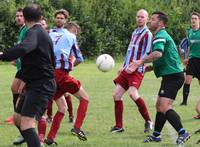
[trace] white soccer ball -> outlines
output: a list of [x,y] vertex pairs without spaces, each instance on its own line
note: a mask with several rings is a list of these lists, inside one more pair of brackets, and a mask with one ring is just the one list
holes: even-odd
[[98,57],[96,61],[96,65],[99,70],[103,72],[107,72],[111,70],[112,70],[113,66],[114,68],[115,63],[113,57],[108,54],[103,54],[99,56]]

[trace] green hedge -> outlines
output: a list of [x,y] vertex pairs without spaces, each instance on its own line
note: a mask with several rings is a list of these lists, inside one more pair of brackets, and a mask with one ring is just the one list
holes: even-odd
[[[80,47],[83,53],[86,58],[92,58],[102,53],[108,53],[114,56],[123,56],[127,48],[132,32],[136,26],[135,23],[135,15],[137,11],[142,8],[146,9],[150,14],[156,10],[161,10],[167,13],[169,17],[169,22],[167,28],[169,32],[174,38],[177,45],[185,35],[185,29],[190,26],[190,15],[193,10],[200,11],[200,1],[198,0],[153,0],[85,0],[35,0],[42,8],[44,15],[48,18],[49,26],[53,28],[53,14],[56,9],[62,8],[66,9],[70,12],[71,20],[76,21],[81,26],[82,32],[79,37],[80,43]],[[5,0],[0,4],[0,50],[9,47],[13,45],[17,35],[17,28],[14,22],[15,12],[18,7],[26,5],[28,2],[28,0]],[[30,1],[35,1],[33,0],[29,0]]]

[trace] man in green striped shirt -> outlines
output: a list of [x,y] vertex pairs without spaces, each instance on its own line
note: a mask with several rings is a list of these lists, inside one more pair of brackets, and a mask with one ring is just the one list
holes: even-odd
[[[190,89],[190,85],[192,81],[193,76],[194,77],[198,79],[200,81],[200,44],[200,14],[197,12],[193,12],[191,15],[191,28],[187,30],[187,37],[189,41],[189,51],[187,55],[187,57],[184,61],[185,64],[187,64],[186,69],[186,77],[185,82],[183,88],[183,103],[182,101],[181,105],[187,105],[187,101]],[[200,107],[200,104],[197,105],[199,105],[197,108],[199,114],[195,118],[199,119],[200,117],[200,109],[199,111],[198,107]]]
[[[23,81],[23,79],[21,71],[21,62],[19,58],[17,60],[13,61],[17,68],[17,71],[14,79],[12,83],[11,88],[13,94],[13,98],[14,112],[15,110],[14,116],[14,120],[18,114],[16,107],[18,106],[16,106],[18,99],[19,101],[20,91],[22,91],[23,87],[26,84]],[[15,16],[16,23],[19,27],[20,28],[19,33],[18,42],[16,43],[20,43],[24,38],[27,31],[27,27],[25,25],[23,14],[23,10],[22,8],[18,8],[17,12],[16,13],[16,18]],[[24,138],[20,135],[13,143],[15,145],[19,145],[24,142]]]

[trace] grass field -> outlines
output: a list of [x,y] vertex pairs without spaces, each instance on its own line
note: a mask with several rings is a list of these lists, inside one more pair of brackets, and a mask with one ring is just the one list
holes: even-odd
[[[117,70],[122,63],[117,63],[115,67],[111,72],[103,73],[97,70],[95,64],[92,62],[86,62],[79,66],[72,73],[73,76],[80,80],[83,86],[89,94],[90,98],[89,108],[85,122],[82,128],[86,133],[88,138],[86,142],[79,141],[76,137],[72,136],[70,132],[72,124],[67,123],[68,117],[65,117],[63,121],[56,140],[58,144],[58,147],[82,147],[142,147],[146,146],[151,147],[172,147],[176,146],[175,142],[177,135],[173,128],[167,123],[164,128],[162,135],[163,140],[162,143],[155,143],[145,144],[141,141],[148,135],[143,133],[144,126],[144,122],[138,111],[136,106],[126,94],[124,97],[124,124],[125,132],[120,134],[111,134],[109,131],[114,124],[114,117],[112,93],[114,88],[113,79],[116,75]],[[12,98],[10,88],[11,83],[15,73],[15,67],[5,64],[0,65],[0,132],[0,147],[12,147],[12,141],[18,134],[17,130],[14,126],[3,123],[8,116],[12,115],[13,108],[12,107]],[[183,145],[186,147],[195,147],[196,140],[200,139],[200,135],[194,134],[194,131],[200,128],[200,120],[194,120],[192,117],[196,114],[195,109],[195,105],[199,97],[199,86],[197,80],[194,80],[191,86],[191,92],[189,98],[189,103],[187,107],[179,105],[181,101],[182,89],[180,91],[174,104],[174,107],[180,115],[183,121],[183,125],[188,131],[192,133],[192,137],[188,142]],[[140,89],[140,94],[145,100],[153,119],[155,118],[155,104],[157,92],[160,85],[160,79],[156,79],[153,73],[146,74]],[[74,107],[74,112],[76,112],[78,101],[74,97],[73,101]],[[54,106],[54,114],[56,110]],[[26,145],[21,146],[25,147]]]

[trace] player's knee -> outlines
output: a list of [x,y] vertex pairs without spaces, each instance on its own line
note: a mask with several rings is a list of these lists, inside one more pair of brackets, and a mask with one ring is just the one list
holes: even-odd
[[13,94],[18,93],[18,90],[16,85],[14,84],[13,85],[12,83],[11,88],[12,93],[15,93]]
[[21,117],[20,128],[22,131],[25,130],[29,129],[30,128],[35,128],[35,119],[30,117]]
[[20,125],[20,116],[19,116],[16,114],[14,114],[13,117],[14,124],[19,127]]
[[138,94],[130,93],[129,92],[129,97],[135,101],[139,98],[139,95]]
[[196,111],[199,115],[200,113],[200,108],[198,104],[196,107]]
[[58,107],[58,111],[63,113],[64,114],[65,114],[67,110],[67,106],[63,105],[63,106]]
[[116,92],[114,92],[113,95],[113,99],[116,100],[121,100],[122,98],[120,94]]
[[192,76],[186,76],[185,80],[185,84],[191,84],[192,80]]
[[89,97],[88,96],[86,97],[82,97],[81,100],[84,100],[89,102]]

